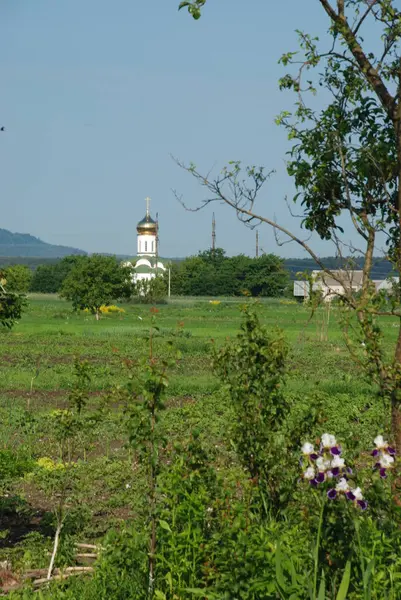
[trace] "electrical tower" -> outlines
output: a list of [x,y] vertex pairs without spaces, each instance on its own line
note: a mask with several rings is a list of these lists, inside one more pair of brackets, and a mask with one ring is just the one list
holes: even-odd
[[156,238],[155,242],[156,246],[156,277],[158,274],[158,268],[159,248],[159,232],[158,215],[158,211],[156,214]]
[[216,245],[216,226],[215,215],[213,212],[212,223],[212,251],[213,255],[215,253]]

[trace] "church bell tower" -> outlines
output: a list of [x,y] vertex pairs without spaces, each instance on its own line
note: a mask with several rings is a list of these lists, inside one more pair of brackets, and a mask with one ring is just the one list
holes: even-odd
[[149,196],[146,200],[146,215],[137,225],[137,255],[140,256],[157,257],[157,223],[150,215],[150,200]]

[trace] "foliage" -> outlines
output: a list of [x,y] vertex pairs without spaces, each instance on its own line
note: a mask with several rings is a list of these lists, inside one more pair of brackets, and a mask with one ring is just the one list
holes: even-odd
[[[153,310],[126,303],[124,319],[105,319],[94,325],[80,313],[69,315],[67,302],[57,298],[34,298],[17,334],[1,339],[0,439],[4,453],[0,458],[1,477],[9,468],[0,503],[3,537],[0,541],[0,560],[10,560],[15,573],[48,565],[56,516],[63,519],[55,566],[75,564],[67,549],[75,542],[88,542],[103,547],[92,574],[53,582],[38,592],[30,587],[11,594],[11,599],[82,600],[142,600],[149,597],[149,540],[155,515],[154,599],[189,598],[268,600],[279,598],[312,599],[316,555],[318,593],[324,580],[326,600],[337,600],[341,580],[349,573],[347,600],[366,600],[363,581],[370,583],[370,600],[395,599],[401,597],[399,509],[393,504],[391,488],[395,470],[385,457],[387,479],[373,465],[390,450],[385,437],[389,407],[387,400],[379,406],[371,385],[366,384],[341,343],[338,308],[333,306],[327,342],[319,342],[313,327],[304,328],[310,314],[303,306],[282,304],[278,299],[256,302],[258,323],[246,328],[249,318],[238,310],[239,303],[177,300]],[[300,446],[310,439],[319,454],[323,431],[332,431],[341,442],[342,456],[353,470],[350,487],[360,487],[369,507],[363,512],[339,493],[331,502],[327,496],[332,480],[311,487],[299,466]],[[244,382],[255,390],[250,407],[256,406],[255,432],[263,440],[262,422],[273,431],[257,455],[262,465],[271,460],[270,480],[277,488],[275,507],[265,491],[269,511],[264,510],[260,487],[250,476],[238,445],[237,413],[248,400],[235,386]],[[230,356],[224,387],[212,374],[209,337],[214,336],[217,355]],[[25,410],[26,394],[39,357],[41,362],[30,411]],[[377,457],[368,456],[378,430],[384,434]],[[385,346],[391,348],[395,328],[383,327]],[[316,545],[322,498],[325,502],[318,554]],[[155,464],[154,506],[150,502],[150,472]],[[169,340],[176,331],[173,344],[181,349],[182,359],[178,363]],[[249,416],[249,447],[257,447]],[[164,363],[168,363],[165,384],[159,386]],[[61,513],[57,513],[61,493],[64,499]],[[20,531],[37,533],[21,539]],[[158,405],[152,427],[156,393]],[[54,314],[68,315],[55,321]],[[277,402],[278,420],[273,418]],[[278,360],[287,345],[285,358]]]
[[202,7],[206,4],[206,0],[194,0],[192,1],[184,1],[180,2],[179,7],[179,11],[183,8],[187,8],[188,11],[195,20],[198,20],[201,16],[201,11]]
[[30,270],[27,266],[23,265],[15,265],[11,266],[4,270],[4,276],[7,282],[7,289],[12,292],[25,293],[29,291],[31,283],[32,278],[32,274]]
[[82,257],[78,255],[66,256],[55,264],[47,264],[39,265],[34,272],[30,289],[32,292],[47,293],[56,293],[60,291],[64,281],[72,269],[78,264]]
[[6,287],[7,283],[5,277],[4,279],[0,271],[0,326],[10,329],[21,319],[23,311],[26,305],[26,300],[23,295],[14,293],[7,290]]
[[[396,0],[336,0],[321,0],[315,4],[324,10],[329,20],[330,45],[323,47],[318,37],[299,31],[299,51],[285,53],[280,60],[284,66],[296,65],[296,72],[286,74],[280,81],[280,88],[295,91],[295,111],[282,111],[276,122],[286,126],[292,145],[287,171],[294,179],[298,191],[293,200],[301,206],[304,228],[317,232],[321,239],[333,241],[340,257],[346,253],[363,253],[363,279],[361,292],[356,295],[345,274],[330,271],[307,242],[269,217],[260,215],[255,209],[256,196],[268,178],[263,167],[242,167],[240,161],[231,161],[214,180],[200,173],[192,162],[189,166],[178,163],[207,190],[207,198],[200,207],[221,200],[236,211],[238,217],[248,225],[263,221],[302,247],[325,273],[341,285],[344,292],[342,300],[357,318],[359,329],[373,368],[366,371],[368,375],[374,374],[382,395],[390,396],[392,404],[392,432],[397,448],[401,452],[401,406],[398,392],[401,369],[401,323],[399,319],[398,339],[394,344],[392,361],[387,361],[381,345],[377,315],[401,317],[399,306],[393,304],[390,309],[375,303],[372,278],[373,253],[379,237],[384,234],[389,258],[397,271],[401,272],[401,98],[399,82],[399,68],[401,57],[401,17]],[[195,19],[199,19],[205,0],[181,3],[179,8],[186,7]],[[349,244],[343,237],[345,218],[353,229],[357,242]],[[324,90],[321,107],[315,108],[316,102],[308,102],[307,92],[317,96],[319,88]],[[345,328],[345,338],[348,345],[348,333]]]
[[171,273],[171,283],[172,293],[178,295],[201,296],[205,295],[210,296],[241,296],[245,294],[252,296],[264,296],[277,297],[282,295],[288,284],[288,274],[284,267],[283,260],[272,254],[264,254],[258,258],[252,258],[242,255],[227,257],[224,250],[217,247],[214,251],[210,250],[201,252],[196,256],[187,258],[179,263],[173,265]]
[[135,282],[135,300],[140,303],[147,304],[158,304],[166,301],[167,293],[167,285],[164,277],[160,276],[157,276],[150,279],[140,279]]
[[104,256],[95,254],[89,257],[84,257],[79,260],[68,274],[62,285],[61,296],[71,301],[74,310],[82,310],[87,308],[98,317],[100,306],[109,305],[115,300],[130,297],[132,293],[131,274],[131,268],[120,265],[115,257]]
[[[233,431],[233,443],[247,473],[259,490],[265,510],[280,511],[286,497],[288,502],[293,489],[294,473],[291,467],[292,456],[290,451],[295,439],[299,438],[299,429],[302,425],[302,420],[291,427],[291,416],[292,402],[290,397],[284,393],[284,385],[288,347],[279,332],[269,333],[262,327],[256,314],[249,307],[245,307],[241,331],[235,340],[214,353],[214,369],[226,386],[228,395],[233,405],[235,420]],[[309,427],[313,422],[313,418],[308,421]]]

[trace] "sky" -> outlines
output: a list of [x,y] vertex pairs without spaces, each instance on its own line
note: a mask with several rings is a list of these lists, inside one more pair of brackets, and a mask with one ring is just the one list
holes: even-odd
[[[160,255],[168,257],[184,257],[210,247],[212,212],[216,214],[217,245],[230,255],[255,253],[255,233],[239,223],[231,209],[218,203],[194,214],[184,210],[171,190],[176,190],[189,206],[197,207],[205,192],[170,157],[195,163],[203,173],[214,167],[216,174],[231,159],[276,170],[260,195],[257,210],[299,233],[299,222],[290,215],[284,199],[294,195],[293,183],[285,171],[286,153],[290,147],[285,131],[273,122],[280,110],[292,110],[294,95],[278,90],[278,80],[286,71],[277,61],[283,53],[297,48],[296,28],[323,36],[329,23],[317,0],[208,0],[202,19],[195,21],[184,10],[177,12],[178,0],[0,0],[0,124],[7,130],[0,135],[0,227],[16,232],[29,233],[51,243],[77,247],[87,251],[134,255],[136,251],[136,223],[145,215],[145,196],[151,196],[151,212],[160,214]],[[305,256],[298,245],[277,246],[272,230],[266,225],[259,228],[261,250],[287,257]],[[333,250],[314,238],[314,247],[324,256]]]

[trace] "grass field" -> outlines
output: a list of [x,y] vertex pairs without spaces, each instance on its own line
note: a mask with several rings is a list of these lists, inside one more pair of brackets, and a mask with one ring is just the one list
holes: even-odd
[[[88,361],[90,368],[90,408],[94,413],[102,406],[102,417],[88,434],[89,443],[85,457],[78,465],[79,491],[68,524],[70,534],[83,541],[93,540],[139,514],[144,501],[141,470],[135,467],[127,442],[126,426],[123,406],[112,396],[115,386],[124,384],[128,378],[127,363],[148,354],[148,334],[151,316],[149,306],[124,305],[125,314],[104,315],[98,323],[91,315],[71,313],[70,305],[54,296],[31,296],[26,314],[12,332],[0,334],[0,449],[11,448],[31,461],[46,457],[57,460],[58,449],[51,432],[50,421],[53,410],[66,408],[72,383],[75,357]],[[177,299],[159,307],[156,316],[159,328],[154,341],[156,354],[165,352],[170,338],[183,356],[171,372],[163,424],[169,444],[182,439],[195,427],[199,428],[202,438],[215,455],[215,466],[230,476],[236,468],[229,441],[230,405],[211,369],[211,340],[220,345],[238,332],[241,320],[240,302],[222,298],[220,304],[210,304],[208,299]],[[313,320],[308,324],[310,313],[307,307],[284,300],[258,302],[259,317],[267,327],[282,329],[291,349],[288,367],[287,392],[304,401],[317,396],[321,402],[320,431],[310,431],[315,436],[325,430],[337,434],[345,443],[352,439],[365,449],[383,425],[383,412],[371,388],[351,361],[344,345],[334,308],[330,317],[327,341],[320,341],[320,327]],[[34,566],[40,566],[39,548],[50,533],[48,516],[53,507],[51,499],[25,478],[8,491],[1,500],[6,521],[2,526],[0,558],[12,554]],[[397,333],[392,321],[382,323],[389,344]],[[26,554],[29,543],[37,549]]]

